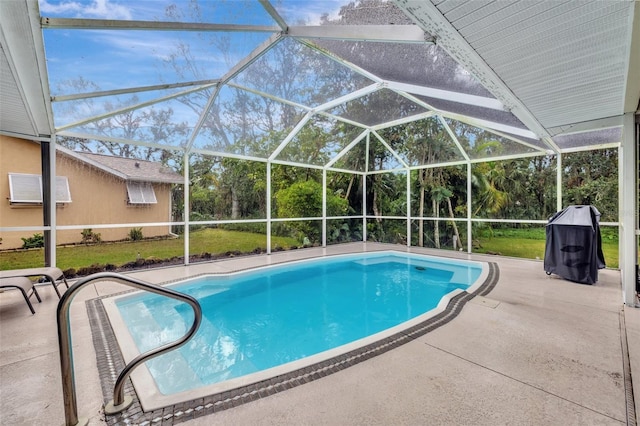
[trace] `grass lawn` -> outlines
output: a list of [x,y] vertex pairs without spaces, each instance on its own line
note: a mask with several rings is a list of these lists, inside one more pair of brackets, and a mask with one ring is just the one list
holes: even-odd
[[[480,232],[478,237],[473,239],[479,243],[480,247],[474,248],[474,252],[496,254],[513,257],[533,259],[543,259],[545,252],[545,233],[544,228],[536,228],[534,229],[515,229],[499,230],[491,232],[485,231]],[[606,265],[609,268],[619,268],[618,258],[619,252],[617,234],[617,230],[602,228],[602,247]]]
[[[63,247],[57,247],[57,266],[63,270],[71,268],[77,269],[95,264],[119,266],[129,262],[135,261],[138,257],[146,259],[153,258],[164,259],[183,256],[184,250],[184,239],[181,237],[167,240],[151,240],[131,242],[107,243],[87,246],[83,245]],[[266,249],[266,235],[255,233],[217,229],[205,229],[190,233],[190,253],[195,254],[209,253],[214,254],[221,254],[231,251],[237,251],[245,253],[251,252],[258,248]],[[43,249],[22,251],[8,251],[0,252],[0,269],[15,269],[44,266],[44,254]],[[272,248],[279,247],[288,248],[301,244],[293,238],[277,237],[271,238]]]
[[[185,240],[181,237],[167,240],[151,240],[134,242],[106,243],[90,246],[59,247],[57,251],[57,266],[64,270],[71,268],[77,269],[95,264],[120,266],[126,263],[135,261],[138,257],[146,259],[152,258],[165,259],[183,256]],[[474,248],[474,252],[497,254],[505,256],[535,259],[544,259],[545,237],[543,227],[533,229],[514,229],[487,231],[479,231],[474,241],[479,242],[479,247]],[[190,233],[190,253],[195,254],[210,253],[214,255],[234,251],[249,253],[257,248],[266,249],[266,238],[265,234],[217,229],[206,229]],[[0,269],[14,269],[44,266],[43,248],[34,250],[11,252],[0,252]],[[603,233],[603,250],[607,267],[618,268],[618,244],[617,235],[607,228]],[[301,244],[296,239],[281,237],[272,237],[272,247],[288,248]]]
[[[521,238],[513,238],[495,237],[493,238],[483,238],[479,239],[481,246],[479,249],[474,249],[474,252],[481,253],[488,253],[514,257],[533,259],[543,259],[545,251],[545,241],[533,240]],[[602,247],[606,264],[608,268],[618,268],[618,243],[603,242]]]

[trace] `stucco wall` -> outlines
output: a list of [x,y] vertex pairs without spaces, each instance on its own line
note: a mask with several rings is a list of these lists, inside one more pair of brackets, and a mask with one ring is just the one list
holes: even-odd
[[[153,184],[158,204],[142,205],[132,205],[127,203],[126,181],[58,152],[56,156],[57,176],[67,176],[72,203],[57,204],[57,225],[81,225],[88,228],[93,224],[139,223],[166,222],[170,220],[170,184]],[[40,144],[32,142],[0,135],[0,227],[33,226],[41,226],[43,222],[42,206],[19,206],[10,204],[8,173],[18,173],[41,174]],[[19,248],[23,244],[21,237],[31,237],[36,232],[1,232],[0,236],[3,240],[0,249]],[[95,233],[100,233],[103,241],[126,239],[131,228],[92,229]],[[57,244],[65,244],[82,241],[81,230],[57,230]],[[145,237],[165,235],[171,231],[169,227],[143,227],[142,232]]]

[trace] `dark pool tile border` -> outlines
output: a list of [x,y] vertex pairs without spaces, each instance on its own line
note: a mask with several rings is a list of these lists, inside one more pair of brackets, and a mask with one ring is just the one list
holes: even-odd
[[[130,380],[125,384],[125,393],[132,396],[134,401],[131,407],[125,411],[112,416],[103,415],[106,425],[171,425],[228,409],[293,388],[334,373],[384,353],[411,341],[438,328],[454,319],[461,311],[464,305],[475,296],[485,296],[493,290],[499,279],[499,269],[496,263],[488,261],[489,273],[482,285],[473,293],[462,292],[452,298],[444,311],[414,326],[373,343],[327,360],[252,384],[202,398],[169,406],[148,412],[143,411]],[[86,305],[89,317],[103,395],[104,404],[108,403],[113,397],[113,387],[118,374],[125,365],[101,299],[114,296],[110,295],[86,301]]]

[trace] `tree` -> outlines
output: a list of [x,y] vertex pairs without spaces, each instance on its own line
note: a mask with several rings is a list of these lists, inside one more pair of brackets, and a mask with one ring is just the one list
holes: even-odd
[[[286,188],[279,190],[275,195],[277,203],[277,217],[284,218],[322,217],[322,184],[314,180],[306,180],[297,182]],[[345,215],[348,211],[348,203],[345,199],[334,194],[328,190],[326,191],[327,203],[327,216],[340,216]],[[294,221],[288,225],[298,232],[298,238],[302,240],[306,237],[311,241],[319,241],[321,237],[316,227],[307,222],[301,221]]]
[[[454,159],[456,155],[456,147],[439,120],[435,117],[407,124],[403,128],[403,143],[398,145],[398,149],[410,159],[410,163],[420,165],[427,165]],[[417,170],[417,186],[413,189],[419,194],[418,199],[413,201],[418,207],[417,213],[420,218],[424,217],[427,198],[431,199],[432,217],[440,217],[440,204],[445,201],[449,207],[448,214],[453,220],[454,215],[451,198],[454,194],[453,189],[449,189],[450,182],[443,168],[423,168]],[[424,220],[420,219],[418,223],[418,246],[424,246]],[[439,221],[434,222],[434,242],[436,247],[440,247],[439,230]],[[458,231],[454,221],[451,221],[456,236],[459,237]]]
[[594,205],[602,214],[601,221],[618,221],[618,170],[617,166],[618,156],[617,149],[603,149],[591,151],[570,153],[563,156],[563,173],[564,189],[563,206],[572,205]]
[[224,207],[225,216],[235,219],[257,217],[266,217],[266,164],[261,162],[247,161],[230,158],[224,158],[221,162],[221,169],[218,176],[219,178],[217,189],[221,198],[225,200]]

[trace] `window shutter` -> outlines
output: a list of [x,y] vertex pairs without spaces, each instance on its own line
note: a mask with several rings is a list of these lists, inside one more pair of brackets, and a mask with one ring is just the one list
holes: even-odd
[[142,182],[127,182],[127,189],[129,201],[130,204],[156,204],[157,201],[153,187],[150,183]]

